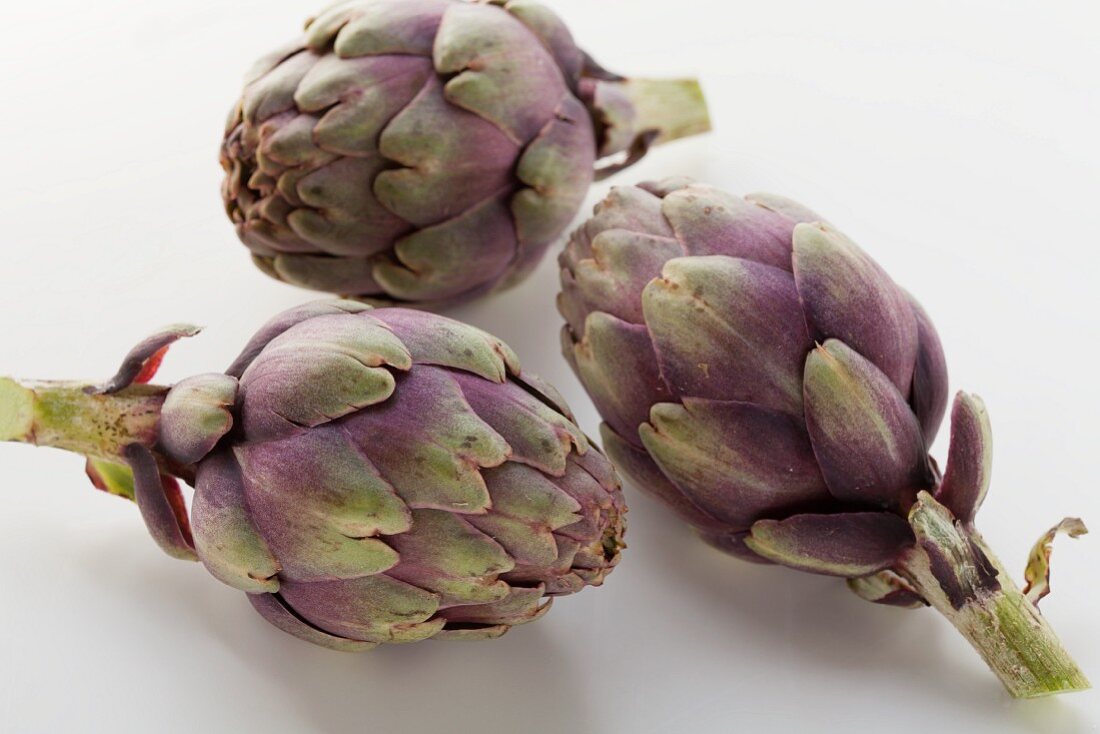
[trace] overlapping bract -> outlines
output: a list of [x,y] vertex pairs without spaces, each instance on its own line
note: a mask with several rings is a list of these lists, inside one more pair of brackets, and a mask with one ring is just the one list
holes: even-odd
[[[524,277],[574,217],[593,178],[595,158],[621,151],[636,143],[628,100],[617,98],[595,78],[607,75],[588,61],[557,16],[529,0],[352,0],[334,5],[308,24],[303,39],[261,61],[251,75],[241,101],[229,120],[221,159],[227,174],[223,188],[227,210],[258,265],[272,276],[303,287],[388,301],[435,304],[471,298]],[[609,108],[597,130],[588,103]]]
[[[745,559],[777,561],[801,569],[856,578],[884,572],[915,539],[906,516],[921,489],[931,491],[960,519],[969,523],[988,483],[988,424],[979,400],[962,394],[956,404],[954,440],[945,482],[927,454],[947,407],[947,373],[940,342],[924,310],[853,243],[811,211],[791,201],[771,196],[738,197],[680,179],[615,189],[571,240],[561,259],[563,288],[558,305],[566,320],[563,350],[604,417],[604,446],[613,460],[641,487],[667,502],[714,544]],[[882,598],[900,590],[877,576]],[[887,601],[909,604],[913,594],[897,593]]]
[[555,391],[520,371],[515,355],[502,343],[476,329],[442,317],[401,309],[376,309],[346,301],[317,302],[283,313],[261,330],[226,374],[203,375],[177,384],[166,396],[161,419],[160,448],[171,460],[198,467],[191,521],[197,555],[216,578],[248,593],[255,607],[273,624],[306,640],[338,649],[365,649],[382,642],[409,642],[431,637],[475,639],[497,636],[544,613],[551,597],[599,584],[618,561],[625,510],[613,468],[576,427]]

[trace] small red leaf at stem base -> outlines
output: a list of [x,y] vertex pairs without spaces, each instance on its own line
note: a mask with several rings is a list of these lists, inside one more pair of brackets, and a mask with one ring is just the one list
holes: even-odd
[[170,347],[166,346],[157,351],[144,362],[138,374],[133,380],[133,384],[147,384],[154,378],[162,363]]
[[85,472],[95,488],[108,494],[133,501],[135,499],[132,473],[126,466],[89,458],[86,463]]
[[166,497],[179,525],[180,530],[188,544],[192,547],[195,545],[190,524],[187,508],[179,482],[175,477],[165,474],[161,474],[161,481]]
[[90,459],[86,463],[85,472],[88,477],[95,488],[104,492],[110,492],[102,476]]

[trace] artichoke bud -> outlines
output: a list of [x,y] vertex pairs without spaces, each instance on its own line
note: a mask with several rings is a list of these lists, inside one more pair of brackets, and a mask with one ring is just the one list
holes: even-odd
[[[274,625],[305,640],[340,650],[362,650],[384,642],[410,642],[428,638],[488,639],[544,614],[553,598],[601,584],[620,559],[625,509],[614,470],[581,432],[553,389],[523,372],[514,353],[498,339],[459,322],[416,311],[372,308],[346,300],[311,303],[281,314],[264,326],[225,373],[198,375],[168,388],[147,385],[168,344],[197,330],[175,327],[144,341],[129,354],[118,374],[103,386],[27,385],[0,379],[0,436],[72,450],[89,456],[89,475],[98,488],[135,500],[154,540],[173,557],[200,560],[217,579],[248,594],[253,606]],[[177,478],[193,483],[195,491],[189,514]]]
[[543,5],[525,0],[474,2],[463,0],[356,0],[335,5],[310,21],[301,39],[258,62],[228,123],[221,154],[225,208],[259,268],[271,276],[295,285],[377,301],[432,306],[466,300],[512,285],[527,275],[576,215],[592,181],[633,164],[654,145],[709,130],[707,108],[698,84],[692,80],[627,80],[602,69],[577,47],[564,23]]
[[[655,495],[717,548],[743,559],[845,578],[850,588],[863,599],[898,607],[934,606],[966,636],[1014,696],[1033,696],[1080,689],[1089,685],[1033,603],[1045,592],[1052,531],[1037,544],[1028,569],[1031,599],[1016,587],[973,524],[988,490],[993,462],[989,417],[980,398],[960,392],[954,403],[948,460],[942,477],[929,453],[949,403],[947,369],[941,342],[927,313],[866,252],[808,208],[779,196],[760,194],[742,198],[681,178],[614,189],[572,237],[560,258],[564,353],[606,421],[602,429],[609,456],[641,489]],[[1073,521],[1058,527],[1078,531]]]

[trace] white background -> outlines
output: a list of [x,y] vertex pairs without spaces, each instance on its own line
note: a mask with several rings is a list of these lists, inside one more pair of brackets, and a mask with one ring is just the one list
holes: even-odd
[[[358,657],[307,646],[263,623],[241,594],[210,579],[200,566],[171,561],[150,542],[133,505],[91,491],[78,458],[43,449],[0,445],[0,724],[4,731],[525,732],[1077,732],[1100,727],[1100,694],[1012,703],[962,639],[931,610],[909,612],[867,605],[834,580],[744,564],[709,549],[633,489],[629,551],[605,587],[560,600],[549,616],[496,642],[385,647]],[[954,385],[981,393],[993,416],[997,450],[994,485],[978,523],[1008,565],[1019,570],[1036,536],[1066,514],[1081,515],[1100,531],[1097,467],[1100,145],[1098,22],[1092,0],[874,1],[551,0],[583,44],[608,67],[632,75],[702,75],[717,132],[661,150],[611,184],[684,173],[736,192],[775,191],[810,204],[872,252],[933,314],[946,345]],[[0,374],[47,378],[104,378],[133,343],[161,324],[189,319],[209,331],[174,350],[161,374],[164,381],[225,367],[253,330],[270,315],[313,296],[256,274],[220,210],[217,152],[223,122],[251,60],[291,36],[315,7],[308,0],[196,0],[169,2],[56,0],[6,5],[0,60],[3,256],[0,272]],[[557,273],[551,258],[523,288],[453,312],[511,342],[528,367],[560,386],[587,431],[596,432],[597,416],[558,352]],[[1043,610],[1086,671],[1100,683],[1098,536],[1055,547],[1053,588]]]

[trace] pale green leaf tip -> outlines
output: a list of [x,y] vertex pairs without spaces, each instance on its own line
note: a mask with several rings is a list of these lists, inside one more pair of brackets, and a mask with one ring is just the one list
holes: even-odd
[[130,500],[135,501],[136,496],[133,472],[129,467],[115,462],[98,459],[89,458],[89,470],[95,472],[96,476],[93,481],[97,478],[102,485],[100,489],[110,494]]

